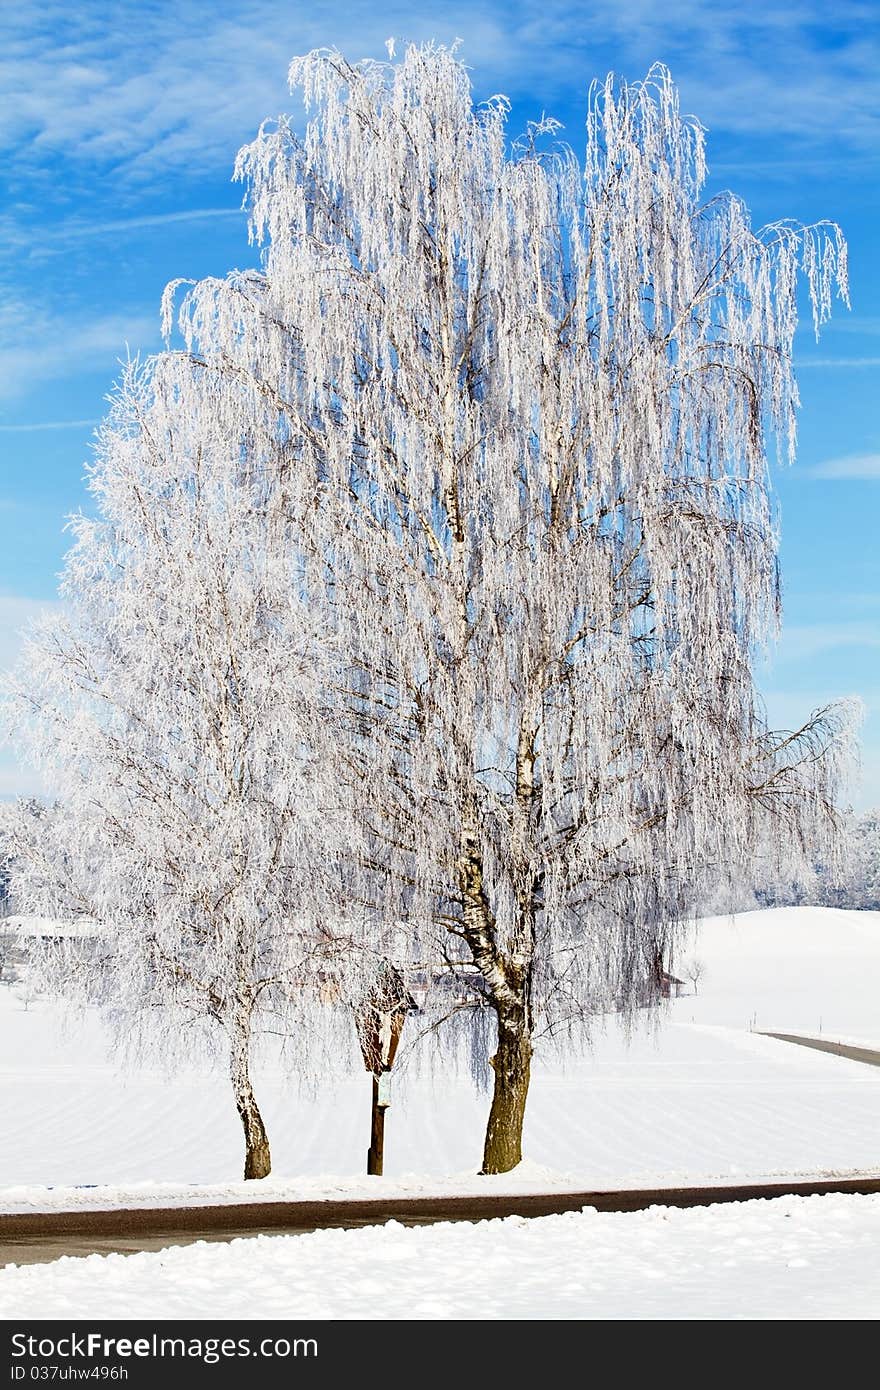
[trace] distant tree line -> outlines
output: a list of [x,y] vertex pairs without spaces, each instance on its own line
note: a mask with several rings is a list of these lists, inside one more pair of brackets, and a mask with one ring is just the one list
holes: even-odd
[[[772,874],[767,882],[759,882],[752,895],[757,906],[773,906],[814,904],[838,908],[862,910],[880,910],[880,808],[875,808],[853,816],[847,822],[837,855],[817,858],[812,866],[800,871],[796,877],[778,873]],[[743,907],[751,904],[738,901],[736,906]]]

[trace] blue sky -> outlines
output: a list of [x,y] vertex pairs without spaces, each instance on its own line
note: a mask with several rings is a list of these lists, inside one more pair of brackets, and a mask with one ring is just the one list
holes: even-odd
[[[776,478],[783,513],[784,635],[760,681],[774,722],[788,725],[834,695],[859,694],[867,707],[858,806],[880,804],[880,426],[880,282],[876,270],[880,177],[880,11],[872,0],[801,0],[732,5],[695,0],[598,0],[594,3],[519,3],[373,4],[286,0],[137,0],[23,0],[0,14],[0,125],[4,147],[0,280],[0,668],[12,662],[22,625],[52,598],[67,542],[63,519],[85,501],[82,476],[91,434],[126,347],[145,352],[159,347],[157,303],[166,281],[177,276],[199,277],[255,262],[230,174],[235,154],[266,116],[297,109],[285,86],[288,59],[315,46],[336,44],[350,57],[383,56],[386,38],[462,40],[478,100],[503,90],[513,100],[512,131],[543,111],[563,121],[567,140],[580,146],[588,83],[610,70],[635,80],[657,59],[668,64],[681,88],[683,105],[707,126],[711,190],[730,186],[747,200],[757,225],[781,217],[839,220],[850,243],[853,311],[840,308],[817,346],[806,322],[797,340],[802,400],[799,463]],[[0,754],[0,796],[36,789],[33,775]]]

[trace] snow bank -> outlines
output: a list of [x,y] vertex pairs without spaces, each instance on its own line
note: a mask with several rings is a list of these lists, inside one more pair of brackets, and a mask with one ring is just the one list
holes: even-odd
[[356,1230],[329,1229],[298,1236],[270,1237],[171,1248],[151,1254],[97,1256],[0,1270],[0,1318],[83,1319],[138,1318],[357,1319],[381,1315],[383,1319],[875,1319],[880,1305],[880,1196],[835,1196],[787,1198],[682,1210],[661,1207],[634,1214],[583,1212],[551,1217],[406,1228],[395,1222]]

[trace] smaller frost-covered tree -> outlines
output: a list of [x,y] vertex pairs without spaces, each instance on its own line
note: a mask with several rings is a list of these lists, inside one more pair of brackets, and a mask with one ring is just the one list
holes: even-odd
[[250,1077],[253,1035],[282,1016],[293,1035],[293,1061],[303,1067],[317,1030],[295,1025],[334,961],[319,906],[331,807],[313,803],[310,772],[326,734],[315,682],[322,634],[303,597],[299,557],[282,497],[286,470],[253,454],[235,391],[218,398],[213,378],[181,357],[165,356],[126,371],[88,472],[99,519],[77,518],[61,585],[65,613],[34,630],[7,702],[15,732],[58,795],[51,810],[24,806],[7,824],[17,895],[23,910],[92,919],[98,934],[56,950],[41,964],[47,983],[108,1008],[125,1036],[160,1034],[168,1047],[186,1048],[193,1029],[224,1049],[246,1146],[245,1178],[263,1177],[270,1169],[269,1141]]

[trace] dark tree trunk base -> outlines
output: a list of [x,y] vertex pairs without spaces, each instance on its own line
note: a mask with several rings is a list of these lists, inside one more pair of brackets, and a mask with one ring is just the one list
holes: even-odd
[[481,1174],[495,1174],[508,1172],[522,1162],[522,1134],[530,1078],[531,1042],[524,1029],[507,1026],[499,1020],[498,1049],[491,1061],[494,1071],[493,1096],[485,1139]]
[[271,1170],[271,1157],[268,1137],[252,1091],[248,1084],[246,1098],[237,1098],[237,1105],[244,1130],[246,1150],[244,1176],[246,1180],[263,1178],[269,1175]]
[[246,1147],[244,1174],[246,1180],[263,1178],[269,1175],[271,1168],[271,1156],[267,1132],[252,1088],[249,1070],[249,1030],[241,1026],[233,1035],[230,1059],[230,1077],[235,1097],[236,1107],[243,1126]]
[[246,1156],[244,1174],[246,1180],[263,1178],[269,1175],[271,1171],[271,1158],[269,1144],[263,1129],[263,1139],[248,1140],[246,1130]]

